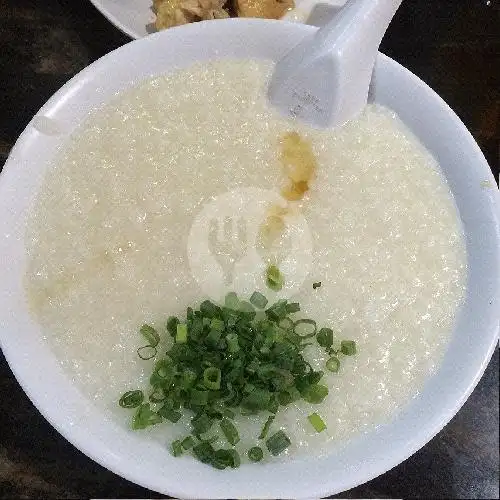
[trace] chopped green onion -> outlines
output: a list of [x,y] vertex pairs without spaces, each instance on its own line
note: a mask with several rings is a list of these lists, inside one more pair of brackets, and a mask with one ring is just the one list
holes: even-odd
[[249,319],[253,319],[255,316],[255,309],[253,305],[249,302],[245,301],[240,301],[239,305],[238,306],[238,312],[243,313],[243,316]]
[[313,413],[307,417],[309,421],[316,431],[316,432],[320,433],[321,432],[327,428],[326,425],[320,416],[316,413]]
[[155,386],[153,391],[149,396],[149,401],[153,403],[158,403],[163,401],[166,397],[163,388],[159,386]]
[[177,324],[179,323],[179,319],[177,317],[171,316],[170,316],[167,321],[167,330],[172,337],[175,337],[177,332]]
[[204,413],[200,413],[200,414],[192,418],[191,423],[195,434],[202,434],[209,431],[213,424],[213,420]]
[[174,423],[178,422],[182,416],[182,412],[169,408],[164,405],[158,410],[158,414],[160,415],[171,422]]
[[230,292],[226,295],[225,300],[225,306],[228,308],[233,309],[237,309],[239,304],[239,300],[236,293],[234,292]]
[[307,379],[310,385],[312,385],[316,384],[320,381],[324,374],[324,372],[322,371],[312,371],[307,375]]
[[214,435],[209,438],[204,438],[203,441],[205,441],[211,444],[217,442],[219,438],[219,436],[218,435]]
[[236,428],[232,422],[229,419],[225,418],[220,422],[221,431],[222,430],[228,442],[233,446],[239,442],[240,437]]
[[258,462],[262,460],[263,458],[263,452],[261,448],[256,446],[253,447],[249,449],[247,454],[249,459],[253,462]]
[[283,288],[284,282],[284,278],[278,267],[274,265],[270,265],[266,271],[266,283],[269,288],[274,291],[279,291]]
[[300,304],[298,303],[289,303],[288,305],[287,303],[286,309],[288,314],[295,313],[300,311]]
[[228,450],[228,451],[232,459],[232,464],[231,462],[230,467],[235,468],[239,467],[241,463],[241,460],[239,455],[237,451],[233,449]]
[[198,444],[194,446],[192,450],[194,455],[200,462],[205,463],[211,463],[214,457],[215,451],[213,447],[208,441],[203,441]]
[[183,454],[183,448],[180,440],[176,440],[172,442],[172,453],[174,457],[177,457]]
[[334,372],[334,373],[338,372],[340,367],[340,363],[339,359],[335,356],[331,356],[327,361],[325,366],[330,372]]
[[278,301],[265,311],[268,318],[272,321],[279,322],[287,317],[287,300],[283,299],[278,300]]
[[250,303],[259,309],[264,309],[268,303],[268,299],[262,294],[256,291],[251,295],[250,299]]
[[279,400],[279,403],[284,406],[285,406],[301,398],[301,394],[300,393],[295,387],[288,387],[280,392],[278,396]]
[[263,427],[261,432],[259,436],[259,439],[264,439],[266,438],[272,423],[274,421],[275,417],[275,415],[270,415],[272,416],[269,416]]
[[224,331],[225,326],[224,321],[218,318],[212,318],[210,322],[210,325],[211,329],[216,330],[221,332]]
[[183,439],[181,443],[184,450],[186,450],[190,449],[195,445],[195,441],[193,437],[191,436],[187,436],[187,437]]
[[293,330],[294,322],[290,318],[286,317],[279,321],[279,322],[278,326],[283,329],[286,330]]
[[223,416],[227,418],[234,419],[235,417],[235,413],[229,409],[224,409],[222,413]]
[[183,371],[183,372],[180,376],[178,383],[180,388],[184,390],[190,389],[194,384],[197,378],[197,374],[193,371],[189,369],[187,369]]
[[119,401],[119,405],[124,408],[134,408],[138,407],[142,403],[144,399],[144,393],[140,390],[135,390],[133,391],[129,391],[124,393],[121,397]]
[[209,367],[204,370],[203,377],[203,381],[204,385],[207,389],[214,390],[219,390],[221,382],[221,372],[219,368]]
[[132,429],[134,430],[143,429],[149,426],[154,425],[162,421],[162,417],[152,410],[148,402],[139,406],[133,418],[132,423]]
[[241,406],[245,409],[254,412],[256,412],[267,409],[271,401],[271,393],[264,389],[255,389],[243,398],[241,402]]
[[148,343],[148,345],[152,347],[156,347],[158,344],[160,340],[160,338],[156,330],[152,327],[150,325],[144,324],[140,329],[140,333],[141,333]]
[[321,328],[318,333],[316,337],[316,339],[319,345],[327,349],[331,347],[333,344],[333,330],[329,328]]
[[341,342],[341,352],[345,355],[351,356],[356,354],[356,345],[355,341],[348,340],[344,340],[342,341]]
[[241,461],[239,455],[236,450],[232,449],[220,449],[215,451],[213,459],[212,466],[219,469],[224,469],[227,467],[236,468],[240,466]]
[[232,334],[228,334],[226,337],[227,349],[230,353],[234,353],[239,352],[240,348],[238,340],[238,335],[233,333]]
[[208,318],[220,317],[222,312],[220,308],[221,307],[219,307],[208,300],[205,301],[200,304],[200,310],[203,315],[204,316]]
[[278,455],[288,448],[291,443],[290,439],[287,436],[282,430],[280,430],[274,434],[266,440],[266,445],[270,453],[275,456]]
[[218,347],[217,346],[222,336],[222,332],[220,330],[212,329],[207,335],[205,338],[205,344],[210,347],[214,349]]
[[[234,420],[236,414],[251,415],[267,413],[259,436],[273,455],[281,454],[290,444],[290,440],[282,430],[268,437],[279,409],[301,399],[309,403],[318,404],[328,396],[328,388],[320,383],[324,372],[314,369],[304,356],[307,337],[316,336],[318,344],[326,349],[331,358],[326,361],[326,368],[333,372],[339,369],[339,351],[349,356],[357,352],[354,341],[343,341],[340,351],[333,350],[333,330],[326,328],[318,330],[314,320],[297,318],[296,322],[291,317],[300,311],[300,305],[281,298],[271,305],[263,294],[254,292],[248,301],[242,300],[233,292],[226,295],[223,307],[207,299],[197,308],[187,307],[185,318],[168,317],[166,329],[174,341],[166,353],[155,362],[150,378],[149,402],[144,402],[145,394],[141,391],[129,391],[120,397],[119,403],[122,407],[135,408],[132,423],[133,429],[142,429],[164,421],[177,422],[188,412],[192,412],[191,426],[192,435],[172,443],[172,453],[178,457],[185,450],[191,450],[193,457],[218,469],[240,466],[240,457],[234,449],[214,449],[214,442],[223,436],[230,446],[235,446],[241,440]],[[146,360],[156,355],[160,337],[152,327],[144,324],[140,332],[148,341],[148,345],[139,349],[138,353]],[[247,452],[251,461],[263,460],[263,448],[255,447]],[[313,413],[307,418],[319,433],[323,429],[320,417]],[[208,438],[217,420],[222,431]]]
[[184,323],[178,323],[176,329],[176,333],[175,342],[178,344],[183,344],[187,342],[188,336],[187,325]]
[[207,405],[209,392],[205,390],[200,390],[193,388],[190,391],[190,398],[189,403],[190,401],[191,405],[198,406],[203,406]]
[[153,347],[149,345],[145,346],[143,346],[137,349],[137,353],[139,357],[143,360],[147,360],[151,359],[156,356],[157,352],[157,351],[156,347]]
[[309,338],[315,336],[317,330],[317,326],[315,321],[311,319],[300,319],[294,323],[294,327],[293,329],[294,333],[303,339]]
[[320,287],[321,287],[321,282],[315,282],[316,283],[313,283],[312,287],[314,288],[312,289],[316,289]]
[[271,400],[267,408],[268,411],[274,414],[276,414],[279,408],[279,400],[278,398],[274,393],[271,398]]
[[303,399],[310,403],[314,404],[318,404],[322,402],[328,394],[328,388],[321,384],[313,384],[308,387],[302,394]]

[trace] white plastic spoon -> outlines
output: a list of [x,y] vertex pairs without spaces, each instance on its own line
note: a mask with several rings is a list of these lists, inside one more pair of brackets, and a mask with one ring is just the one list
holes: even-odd
[[294,48],[277,63],[269,85],[268,94],[270,102],[285,114],[293,116],[318,127],[339,126],[358,115],[366,105],[370,81],[380,42],[390,22],[402,0],[350,0],[335,16],[311,37],[306,39]]

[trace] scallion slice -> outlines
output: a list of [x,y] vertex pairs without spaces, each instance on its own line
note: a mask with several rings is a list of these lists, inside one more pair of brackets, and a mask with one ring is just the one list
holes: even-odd
[[195,445],[195,441],[193,437],[191,436],[187,436],[187,437],[183,439],[181,443],[184,450],[186,450],[190,449]]
[[312,414],[308,416],[308,419],[311,424],[318,433],[319,433],[326,429],[326,425],[320,416],[316,413],[312,413]]
[[208,391],[204,390],[200,390],[193,388],[189,391],[190,397],[189,402],[191,405],[198,406],[204,406],[208,404],[208,395],[209,395]]
[[227,308],[234,309],[234,310],[238,309],[239,300],[236,293],[234,292],[230,292],[226,295],[225,300],[225,305]]
[[215,451],[213,447],[208,441],[203,441],[196,445],[192,448],[193,454],[200,462],[210,464],[214,457]]
[[203,434],[209,431],[213,424],[213,420],[204,413],[200,413],[200,414],[195,416],[191,421],[191,424],[193,428],[193,432],[196,434]]
[[213,367],[209,367],[204,370],[203,377],[203,381],[204,385],[207,389],[214,390],[219,390],[221,382],[221,372],[219,368]]
[[182,416],[181,412],[168,407],[164,405],[158,410],[158,414],[160,415],[167,420],[173,423],[175,423],[179,421]]
[[133,391],[129,391],[124,393],[121,397],[119,401],[119,405],[124,408],[135,408],[139,406],[144,401],[144,396],[143,391],[139,390],[135,390]]
[[148,324],[144,324],[140,329],[140,332],[146,340],[151,347],[156,347],[160,341],[160,337],[156,330]]
[[295,313],[300,311],[300,304],[298,303],[289,303],[288,305],[287,303],[286,309],[288,314]]
[[262,460],[263,458],[263,452],[261,448],[256,446],[253,447],[249,449],[247,454],[249,459],[253,462],[258,462]]
[[240,466],[241,461],[239,455],[237,451],[233,449],[217,449],[214,454],[212,465],[216,468],[220,469],[224,469],[227,467],[236,468]]
[[316,337],[318,344],[326,349],[329,349],[333,344],[333,330],[329,328],[321,328],[318,333]]
[[174,440],[172,443],[172,453],[174,457],[177,457],[183,454],[183,449],[182,444],[180,440]]
[[270,415],[272,416],[269,416],[263,427],[261,432],[259,436],[259,439],[264,439],[266,438],[271,426],[271,425],[275,418],[275,415]]
[[279,291],[283,288],[284,282],[284,278],[278,267],[274,265],[269,265],[266,271],[266,283],[269,288],[274,291]]
[[137,349],[137,353],[139,357],[143,360],[147,360],[151,359],[156,356],[157,352],[157,348],[150,345],[146,345],[141,347]]
[[171,316],[170,316],[167,321],[167,330],[172,337],[175,337],[177,332],[177,324],[179,323],[179,319],[177,317]]
[[230,444],[234,446],[240,441],[240,437],[236,428],[232,422],[229,419],[225,418],[220,421],[220,426],[227,440]]
[[297,335],[302,339],[310,338],[316,335],[317,327],[316,322],[311,319],[300,319],[294,323],[293,331]]
[[326,367],[329,371],[334,373],[338,372],[340,367],[340,363],[339,359],[335,356],[331,356],[326,362]]
[[135,430],[144,429],[149,426],[157,424],[162,421],[162,417],[157,413],[152,410],[149,403],[144,403],[139,406],[132,420],[132,429]]
[[308,387],[302,394],[303,399],[310,403],[314,404],[318,404],[322,402],[328,394],[328,388],[321,384],[313,384]]
[[251,295],[250,299],[250,303],[259,309],[264,309],[268,303],[268,299],[262,294],[256,291]]
[[176,327],[176,331],[175,342],[178,344],[183,344],[187,342],[188,336],[187,324],[183,323],[178,323]]
[[342,340],[341,343],[341,351],[343,354],[348,356],[355,355],[357,351],[356,349],[356,345],[355,341],[347,340]]
[[287,435],[281,430],[280,430],[274,434],[266,440],[266,445],[270,453],[275,456],[280,454],[290,446],[291,442]]

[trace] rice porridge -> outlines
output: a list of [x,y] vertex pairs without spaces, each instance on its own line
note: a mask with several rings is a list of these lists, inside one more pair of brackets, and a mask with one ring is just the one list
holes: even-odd
[[[293,438],[287,455],[328,452],[328,448],[389,419],[416,394],[438,365],[446,348],[465,289],[466,265],[463,232],[452,196],[435,160],[391,111],[371,104],[360,117],[338,130],[318,130],[280,117],[266,104],[265,91],[271,65],[253,61],[216,61],[145,81],[117,96],[111,103],[92,113],[64,147],[48,173],[34,209],[28,233],[29,265],[25,282],[33,314],[62,365],[83,394],[112,418],[128,425],[129,414],[116,404],[124,390],[146,387],[153,362],[139,359],[135,351],[144,343],[137,332],[144,322],[163,330],[168,315],[184,316],[187,305],[198,304],[206,297],[190,267],[187,251],[190,227],[208,202],[237,189],[256,188],[280,193],[285,183],[280,157],[280,137],[294,131],[310,143],[318,167],[303,198],[292,203],[306,222],[311,239],[310,270],[290,298],[301,303],[301,314],[357,342],[358,355],[344,358],[339,374],[326,371],[324,382],[331,392],[319,406],[300,401],[277,413],[274,428],[284,428]],[[243,449],[255,445],[263,420],[262,416],[236,416]],[[166,423],[144,432],[163,440],[187,434],[190,420],[184,417],[175,425]],[[323,366],[328,356],[315,344],[304,351],[314,368]],[[318,411],[328,428],[318,435],[306,420],[311,411]],[[313,289],[312,282],[321,282],[321,287]]]

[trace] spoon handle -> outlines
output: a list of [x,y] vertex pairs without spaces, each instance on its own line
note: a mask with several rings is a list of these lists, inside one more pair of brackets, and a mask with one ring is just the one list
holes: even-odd
[[402,0],[350,0],[331,20],[284,56],[276,65],[268,90],[269,101],[283,112],[318,126],[339,126],[358,115],[366,105],[369,86],[380,43],[387,28]]
[[354,48],[359,56],[370,54],[374,61],[380,44],[390,22],[403,0],[349,0],[334,17],[317,31],[312,41],[313,51],[318,52],[335,50],[340,48],[344,51]]

